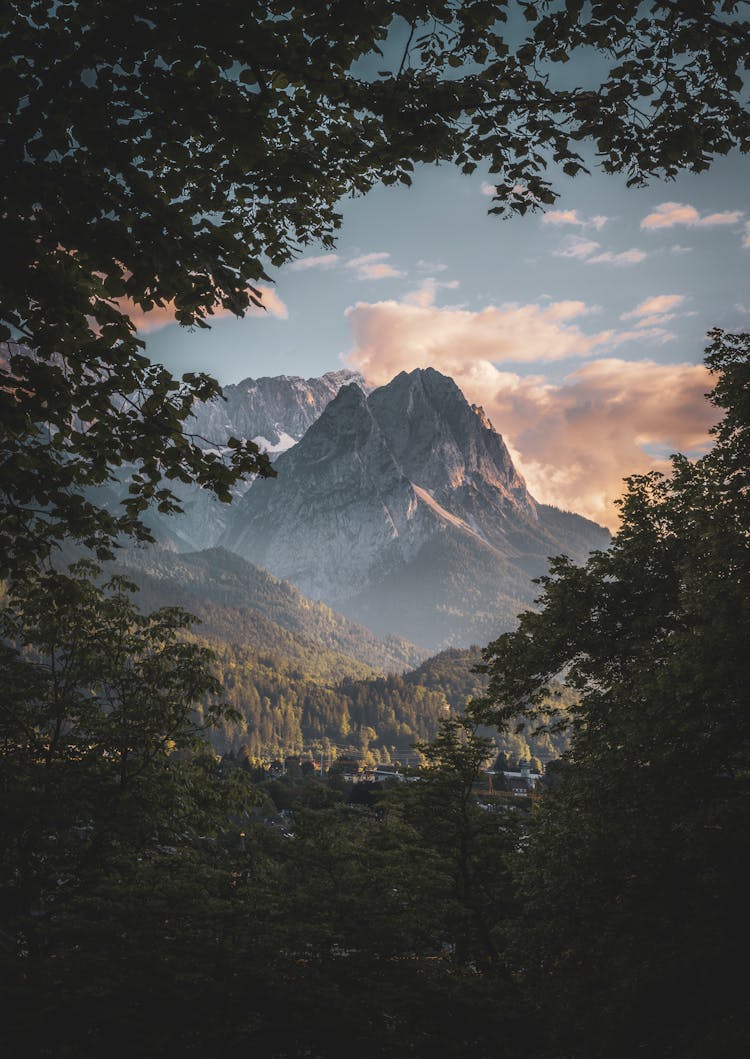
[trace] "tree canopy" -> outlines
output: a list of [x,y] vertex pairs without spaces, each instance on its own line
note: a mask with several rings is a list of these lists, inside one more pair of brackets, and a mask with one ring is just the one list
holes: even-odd
[[539,612],[523,614],[518,631],[501,637],[486,650],[490,691],[476,711],[483,720],[503,723],[522,711],[532,726],[550,679],[560,672],[581,697],[569,707],[574,723],[571,747],[555,788],[546,794],[521,872],[526,904],[530,949],[537,953],[551,1019],[567,1042],[560,1054],[629,1056],[635,1054],[711,1056],[721,1047],[746,1049],[747,1008],[733,969],[744,959],[749,934],[746,900],[750,806],[750,720],[747,709],[750,649],[750,420],[750,336],[713,331],[706,363],[717,379],[711,400],[727,413],[714,431],[715,447],[696,462],[675,456],[671,475],[633,476],[621,505],[622,524],[608,551],[594,554],[583,568],[559,559],[542,583]]
[[[3,167],[0,176],[0,339],[12,340],[0,365],[0,412],[3,425],[1,549],[7,565],[43,555],[66,533],[102,548],[120,530],[147,535],[137,518],[149,501],[171,511],[178,503],[161,476],[202,484],[227,500],[237,475],[272,472],[251,442],[233,440],[225,455],[208,452],[183,430],[192,402],[219,392],[208,375],[185,375],[180,383],[144,356],[133,318],[158,306],[184,325],[204,326],[219,309],[240,314],[263,301],[259,283],[311,241],[331,245],[340,221],[337,204],[344,195],[366,193],[376,182],[409,184],[415,164],[447,161],[468,172],[487,164],[498,191],[490,212],[523,212],[555,202],[553,166],[572,176],[585,169],[584,146],[590,144],[605,170],[626,173],[631,184],[707,167],[714,156],[750,146],[750,119],[743,98],[750,34],[745,2],[720,0],[605,3],[460,0],[382,0],[357,6],[341,2],[135,0],[131,2],[10,0],[0,14]],[[103,482],[120,464],[132,465],[131,494],[119,515],[80,497],[80,489]],[[589,80],[569,77],[567,62],[581,56]]]

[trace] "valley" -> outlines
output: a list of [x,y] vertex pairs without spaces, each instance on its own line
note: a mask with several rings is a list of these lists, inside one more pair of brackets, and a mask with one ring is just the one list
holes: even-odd
[[[292,754],[320,757],[351,756],[373,764],[416,761],[414,743],[434,738],[442,721],[485,690],[486,680],[472,671],[481,660],[479,645],[516,626],[518,612],[532,605],[536,589],[531,579],[546,570],[546,556],[564,551],[580,562],[592,548],[607,546],[608,531],[579,516],[541,504],[530,495],[502,440],[480,407],[470,405],[452,380],[431,369],[398,375],[389,385],[368,393],[361,376],[342,370],[317,379],[265,378],[228,387],[224,398],[194,408],[194,433],[220,452],[232,435],[252,438],[272,455],[278,477],[249,483],[229,507],[192,489],[184,494],[184,514],[151,519],[156,545],[121,550],[115,569],[139,585],[138,605],[149,611],[162,606],[180,606],[200,619],[188,636],[215,652],[215,670],[235,719],[208,733],[216,752],[266,761]],[[554,758],[565,744],[509,731],[499,738],[498,749],[515,760]]]

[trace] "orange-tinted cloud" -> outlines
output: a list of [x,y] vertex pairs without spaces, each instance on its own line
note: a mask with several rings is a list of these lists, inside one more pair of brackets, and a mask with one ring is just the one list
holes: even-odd
[[[347,312],[355,343],[348,361],[361,370],[371,385],[383,385],[401,371],[431,366],[453,377],[471,402],[482,405],[509,445],[536,498],[578,512],[613,527],[618,517],[613,501],[622,494],[625,475],[666,467],[664,456],[673,451],[690,451],[706,444],[716,412],[704,398],[711,382],[704,366],[684,363],[661,365],[649,359],[631,361],[613,357],[588,361],[558,384],[539,376],[525,377],[500,367],[504,363],[551,361],[572,356],[590,357],[599,347],[643,337],[645,331],[584,333],[577,321],[589,311],[582,302],[563,302],[546,305],[491,307],[478,312],[388,301],[355,306]],[[649,316],[647,299],[637,309]],[[651,337],[659,341],[666,333],[655,330]]]
[[346,262],[346,267],[355,273],[356,277],[361,280],[371,280],[400,277],[405,274],[392,266],[388,261],[391,255],[387,252],[373,252],[353,258]]
[[587,264],[607,263],[619,266],[623,266],[640,263],[647,258],[647,253],[637,248],[631,248],[621,252],[606,251],[586,259]]
[[666,457],[670,452],[698,450],[708,444],[708,431],[718,415],[704,396],[711,386],[709,373],[702,364],[659,364],[651,360],[630,361],[610,358],[589,362],[556,385],[500,372],[493,381],[488,373],[481,388],[467,380],[463,384],[469,398],[484,405],[496,428],[506,434],[530,489],[538,499],[577,511],[611,527],[616,526],[617,510],[613,502],[624,493],[624,476],[668,467]]
[[[173,301],[161,306],[156,306],[147,313],[129,299],[117,299],[118,308],[129,316],[140,334],[148,334],[175,323],[175,310]],[[268,314],[281,319],[288,319],[288,312],[286,306],[273,288],[263,286],[258,288],[264,308],[251,304],[246,311],[245,316],[263,317]],[[230,310],[219,307],[207,321],[233,315]]]
[[650,297],[638,304],[632,311],[621,314],[621,319],[638,318],[642,318],[651,316],[655,314],[663,314],[681,305],[685,300],[685,295],[669,294],[663,294]]
[[576,209],[568,210],[548,210],[542,215],[541,220],[543,224],[559,226],[562,225],[571,225],[581,227],[592,227],[599,231],[605,226],[609,219],[606,215],[595,215],[589,218],[581,216]]
[[577,259],[589,264],[597,264],[604,263],[622,266],[637,264],[646,259],[647,253],[637,248],[631,248],[622,252],[602,251],[600,245],[597,241],[574,235],[568,237],[558,249],[552,253],[556,256]]
[[658,206],[641,221],[640,228],[648,229],[670,228],[680,224],[691,227],[711,227],[735,224],[741,219],[744,211],[726,211],[716,212],[702,216],[696,208],[688,204],[668,202]]
[[568,301],[545,304],[489,306],[477,312],[455,307],[441,308],[428,303],[429,291],[421,299],[411,302],[390,300],[373,303],[358,303],[346,311],[356,343],[352,358],[372,383],[380,385],[388,381],[408,363],[411,368],[432,366],[450,375],[463,371],[467,360],[483,359],[494,362],[533,362],[558,360],[573,356],[584,356],[600,345],[613,339],[613,331],[585,334],[575,321],[590,311],[582,301]]
[[298,259],[289,264],[288,268],[293,271],[304,271],[312,269],[320,269],[327,270],[335,267],[339,260],[338,254],[333,253],[329,253],[321,255],[313,256]]

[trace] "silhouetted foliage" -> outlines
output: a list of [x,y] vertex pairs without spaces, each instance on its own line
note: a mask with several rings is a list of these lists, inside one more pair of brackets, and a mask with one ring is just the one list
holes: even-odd
[[621,505],[622,524],[609,551],[594,555],[582,569],[559,559],[542,583],[541,611],[522,615],[519,631],[502,637],[487,649],[491,684],[481,717],[498,723],[524,710],[533,723],[551,677],[562,671],[581,697],[571,708],[575,727],[565,766],[550,784],[518,873],[526,899],[524,928],[559,1054],[580,1056],[685,1055],[707,1058],[727,1049],[741,1053],[749,1047],[747,997],[735,970],[742,964],[749,939],[746,882],[750,858],[750,719],[747,708],[750,648],[750,420],[748,416],[750,337],[713,331],[706,362],[717,378],[711,400],[727,414],[714,430],[715,447],[696,462],[675,456],[671,476],[633,476]]

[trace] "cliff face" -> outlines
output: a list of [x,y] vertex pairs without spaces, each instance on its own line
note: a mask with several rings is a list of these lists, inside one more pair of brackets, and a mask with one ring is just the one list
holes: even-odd
[[219,447],[231,436],[254,439],[264,451],[274,454],[284,451],[300,439],[343,385],[354,382],[364,385],[362,377],[357,373],[346,370],[327,373],[319,378],[304,379],[296,376],[264,377],[256,380],[251,378],[223,388],[224,398],[197,405],[187,428],[205,438],[207,444]]
[[[193,414],[186,422],[186,432],[193,435],[201,447],[222,451],[231,436],[252,439],[273,458],[296,443],[317,419],[342,386],[355,381],[365,385],[359,373],[344,370],[327,373],[320,378],[305,379],[292,376],[285,376],[250,379],[224,388],[224,397],[196,405]],[[226,526],[229,508],[204,490],[173,481],[170,488],[181,498],[184,515],[164,517],[153,509],[145,513],[144,520],[151,528],[158,541],[179,552],[212,548],[218,541]],[[98,491],[99,502],[115,506],[126,492],[128,482],[126,469],[120,481]],[[250,483],[244,483],[235,489],[236,498],[244,494]]]
[[480,408],[469,405],[454,382],[431,368],[402,374],[368,396],[355,381],[343,387],[297,445],[277,458],[278,479],[256,482],[232,508],[221,544],[297,585],[306,595],[326,601],[380,631],[397,632],[426,647],[486,640],[512,625],[517,612],[534,598],[530,577],[544,570],[547,556],[565,551],[580,560],[591,548],[607,546],[607,531],[577,516],[564,515],[533,501],[502,440]]

